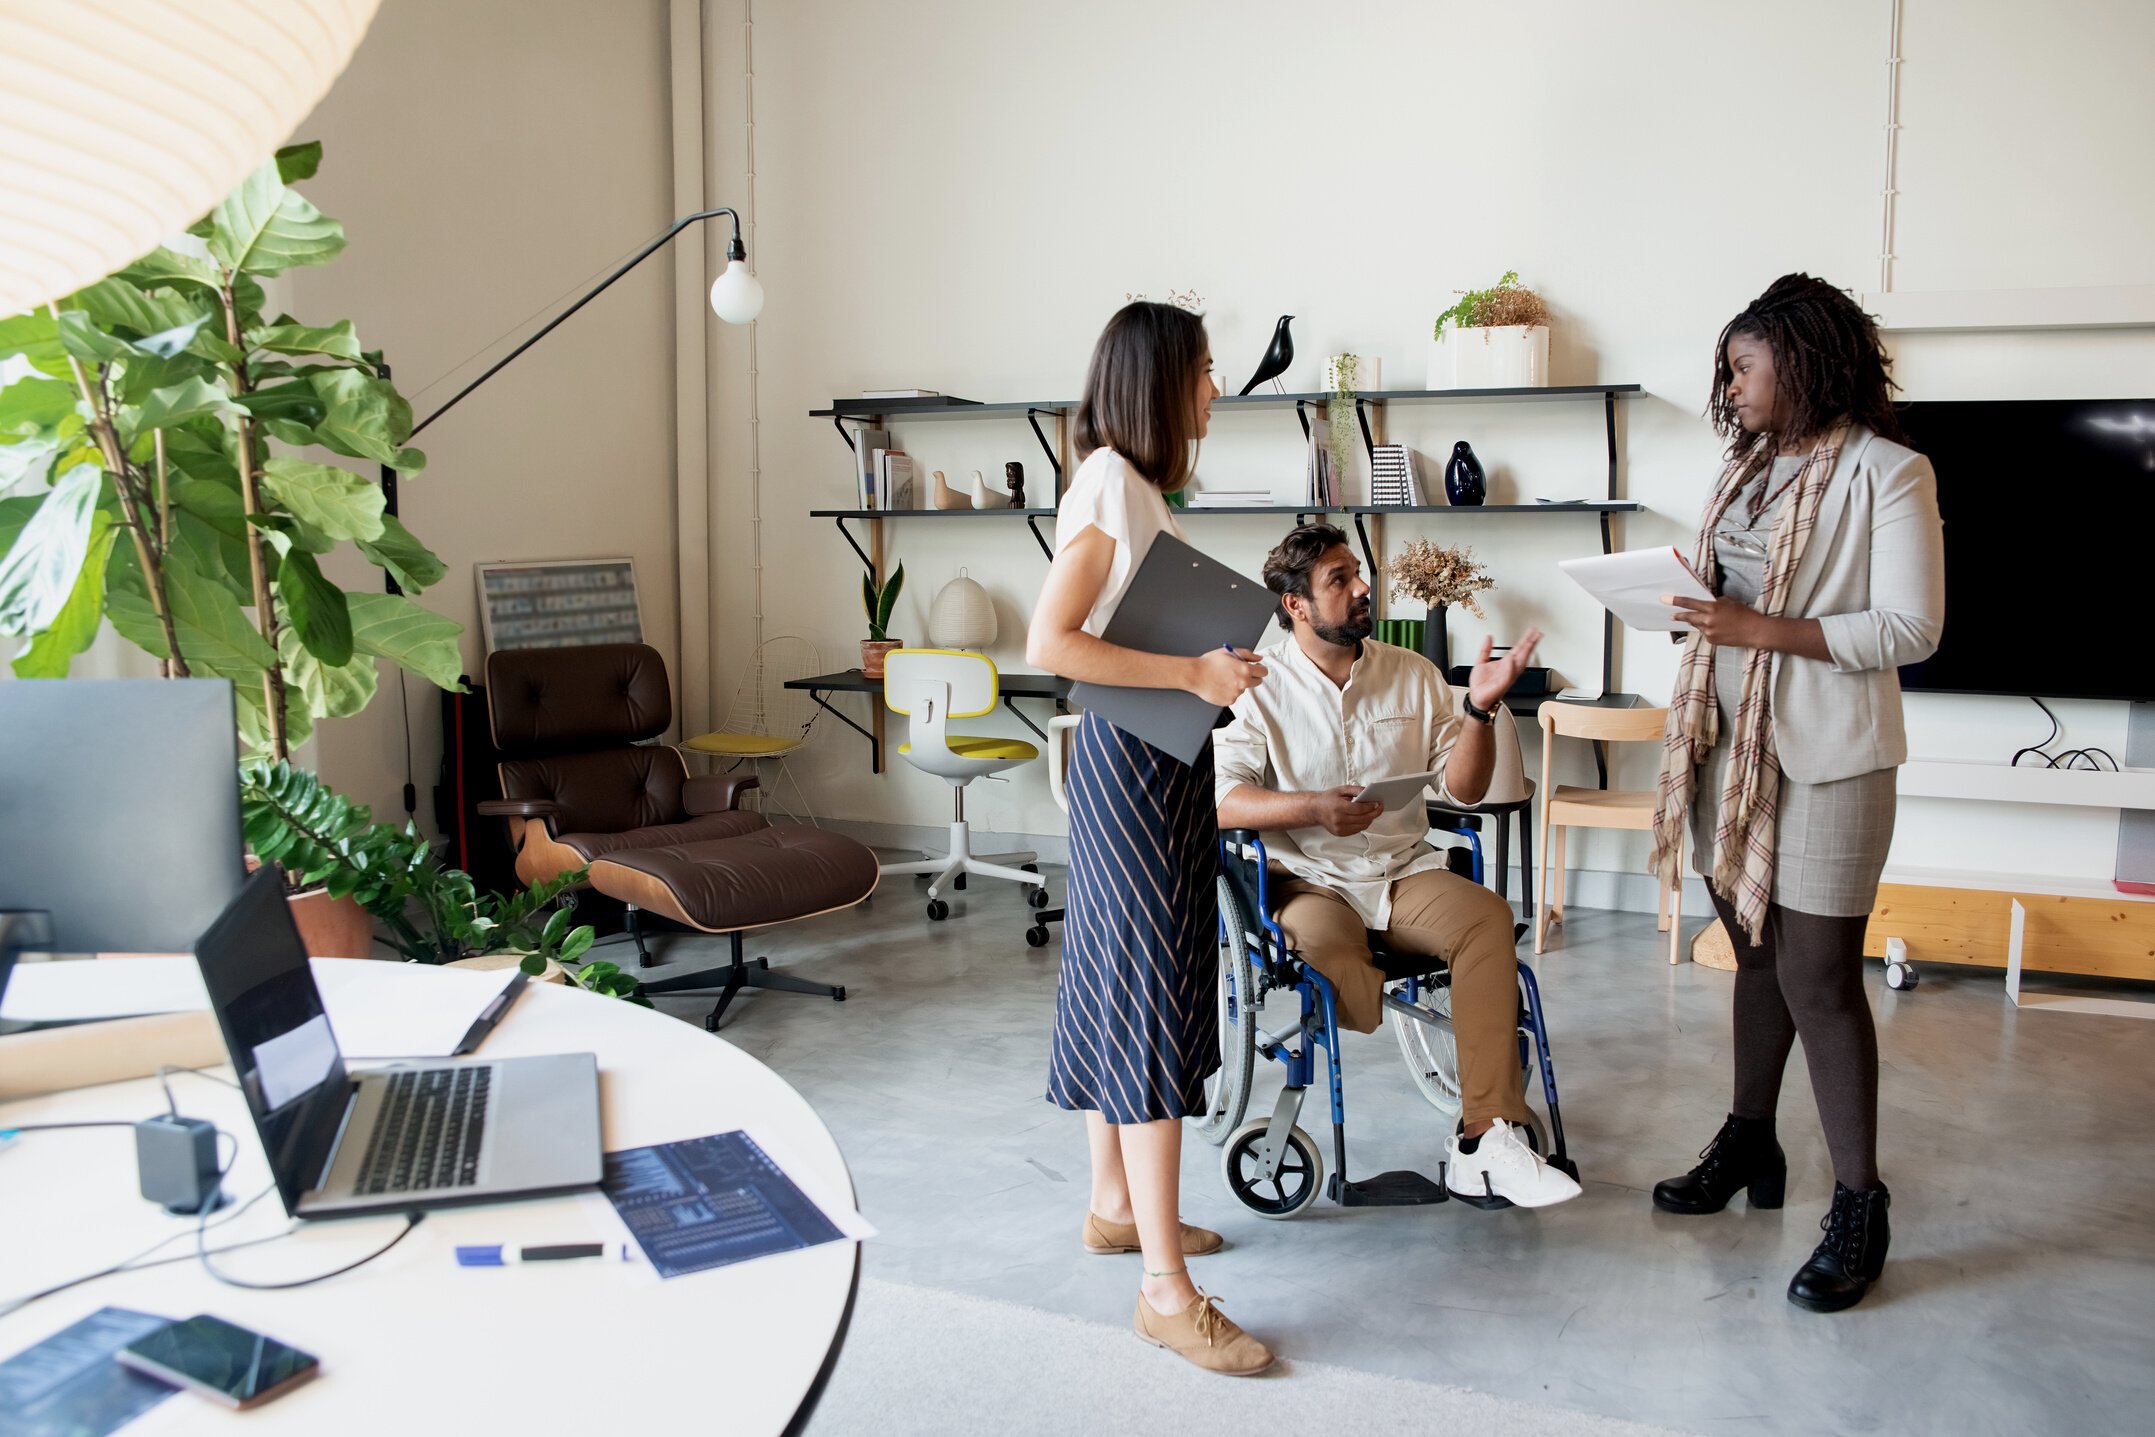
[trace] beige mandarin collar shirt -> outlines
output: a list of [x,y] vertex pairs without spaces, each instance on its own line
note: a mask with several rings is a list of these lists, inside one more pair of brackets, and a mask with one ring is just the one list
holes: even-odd
[[[1235,701],[1228,724],[1214,732],[1217,796],[1223,797],[1241,783],[1281,792],[1313,791],[1441,769],[1460,729],[1450,688],[1433,664],[1412,651],[1366,639],[1344,687],[1336,685],[1310,660],[1291,633],[1260,652],[1270,671],[1264,682]],[[1428,823],[1421,804],[1411,804],[1381,816],[1361,834],[1338,838],[1318,825],[1265,836],[1270,857],[1295,875],[1335,890],[1347,898],[1368,927],[1381,930],[1390,924],[1392,884],[1411,874],[1444,866],[1443,856],[1427,842]]]

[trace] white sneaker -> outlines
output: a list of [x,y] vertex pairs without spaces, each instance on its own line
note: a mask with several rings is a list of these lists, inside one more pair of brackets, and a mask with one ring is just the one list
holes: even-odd
[[1536,1209],[1579,1197],[1582,1189],[1573,1178],[1546,1163],[1525,1141],[1522,1129],[1499,1118],[1480,1136],[1474,1153],[1460,1150],[1461,1138],[1455,1134],[1447,1145],[1445,1183],[1451,1197],[1478,1207],[1497,1208],[1514,1205]]

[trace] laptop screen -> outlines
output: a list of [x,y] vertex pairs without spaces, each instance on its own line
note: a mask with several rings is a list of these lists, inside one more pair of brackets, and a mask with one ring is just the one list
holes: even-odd
[[296,1215],[300,1196],[317,1183],[334,1147],[350,1097],[350,1083],[285,896],[283,872],[274,865],[265,865],[247,880],[239,895],[198,941],[195,949],[208,995],[287,1212]]

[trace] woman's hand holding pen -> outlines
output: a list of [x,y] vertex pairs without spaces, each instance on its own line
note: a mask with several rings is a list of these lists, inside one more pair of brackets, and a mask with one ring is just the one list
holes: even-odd
[[1193,670],[1187,689],[1207,701],[1224,708],[1229,706],[1245,692],[1258,686],[1267,674],[1267,668],[1254,651],[1224,646],[1193,659]]

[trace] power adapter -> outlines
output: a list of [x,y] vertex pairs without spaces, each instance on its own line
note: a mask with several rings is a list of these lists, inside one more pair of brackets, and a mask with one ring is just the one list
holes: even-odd
[[210,1121],[171,1114],[138,1121],[134,1126],[142,1197],[161,1204],[170,1215],[191,1217],[222,1206],[226,1200],[220,1189],[220,1175],[217,1160],[217,1130]]

